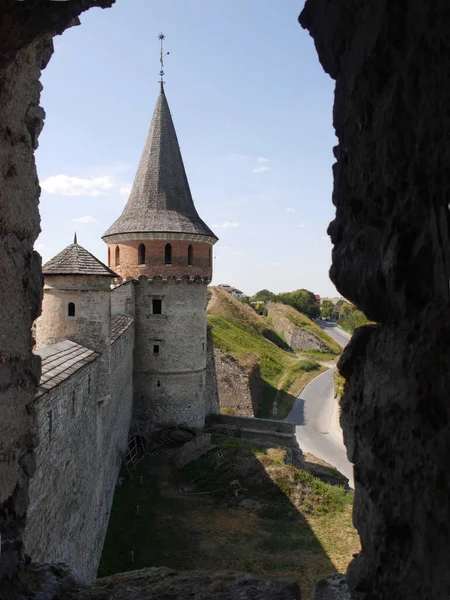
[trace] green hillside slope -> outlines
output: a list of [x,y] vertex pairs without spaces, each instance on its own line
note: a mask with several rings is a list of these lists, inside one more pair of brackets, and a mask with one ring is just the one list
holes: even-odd
[[208,323],[213,327],[212,331],[215,347],[232,356],[244,366],[258,361],[264,388],[263,401],[258,417],[272,417],[271,410],[273,400],[277,398],[279,407],[278,418],[286,416],[298,392],[313,377],[324,370],[320,363],[307,357],[294,353],[272,327],[269,319],[258,315],[248,306],[219,289],[211,287],[211,296],[208,308]]

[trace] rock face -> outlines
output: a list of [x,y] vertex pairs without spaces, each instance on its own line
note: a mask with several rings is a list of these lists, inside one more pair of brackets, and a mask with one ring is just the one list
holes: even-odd
[[0,337],[1,386],[0,393],[0,525],[1,543],[0,566],[0,598],[15,597],[18,587],[17,569],[22,559],[22,535],[28,501],[28,479],[34,475],[35,418],[30,409],[40,372],[39,361],[32,353],[31,327],[40,310],[42,282],[39,255],[33,251],[33,244],[40,230],[39,224],[38,201],[40,192],[33,154],[37,146],[45,114],[39,103],[41,87],[39,78],[53,51],[51,36],[77,23],[77,15],[92,6],[110,6],[114,0],[71,0],[67,2],[54,2],[5,0],[0,10],[0,188],[0,271],[4,284],[0,289],[1,320]]
[[244,573],[232,572],[220,572],[192,571],[188,573],[179,572],[165,567],[160,567],[132,571],[97,580],[94,584],[75,593],[66,595],[67,600],[161,600],[165,598],[172,600],[185,600],[193,597],[197,600],[301,600],[300,590],[297,583],[289,580],[272,580],[255,577]]
[[312,333],[293,324],[288,317],[284,315],[282,311],[287,309],[292,310],[291,307],[285,307],[269,302],[267,307],[268,309],[268,315],[272,320],[273,326],[276,332],[284,335],[287,344],[294,350],[315,350],[329,352],[330,348]]
[[356,487],[354,521],[361,537],[362,551],[350,566],[347,576],[352,598],[360,600],[419,599],[447,600],[450,593],[450,572],[447,565],[450,552],[450,479],[447,472],[450,458],[450,410],[449,287],[450,265],[448,193],[450,186],[448,131],[450,120],[450,58],[449,45],[450,11],[447,1],[331,0],[307,0],[299,21],[312,34],[323,67],[336,81],[334,124],[339,141],[335,154],[333,201],[336,207],[336,217],[328,229],[334,245],[331,277],[339,291],[379,324],[358,329],[338,365],[347,382],[343,399],[341,421],[350,460],[354,463]]
[[214,355],[216,373],[217,387],[220,409],[224,409],[234,415],[249,417],[254,417],[257,413],[262,400],[263,385],[260,373],[259,365],[256,361],[245,366],[241,365],[235,358],[215,348]]

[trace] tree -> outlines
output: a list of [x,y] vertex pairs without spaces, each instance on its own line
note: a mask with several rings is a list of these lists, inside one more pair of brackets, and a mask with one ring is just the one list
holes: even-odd
[[324,318],[330,318],[332,315],[334,310],[334,306],[332,301],[328,299],[324,299],[321,305],[320,309],[321,317]]
[[341,307],[339,314],[338,324],[352,332],[357,328],[361,326],[370,322],[364,314],[363,312],[358,309],[352,304],[348,303],[344,303]]
[[259,301],[263,302],[272,301],[276,301],[277,297],[276,294],[273,293],[266,289],[263,289],[259,291],[250,299],[253,301]]
[[320,312],[320,307],[314,294],[308,290],[300,289],[293,292],[283,293],[278,296],[278,300],[283,303],[291,306],[300,312],[311,318],[315,318],[319,316]]

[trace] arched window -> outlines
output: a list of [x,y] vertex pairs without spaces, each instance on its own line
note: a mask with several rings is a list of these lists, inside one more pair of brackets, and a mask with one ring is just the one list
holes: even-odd
[[167,265],[171,265],[172,263],[172,248],[171,244],[166,244],[165,249],[165,264]]
[[119,246],[116,246],[115,253],[115,264],[117,267],[120,263],[120,251]]
[[111,266],[111,251],[109,245],[108,248],[108,266]]
[[208,255],[209,261],[209,267],[211,267],[211,263],[212,251],[210,246],[209,251],[209,257]]
[[68,317],[75,317],[75,303],[73,302],[69,302],[68,304],[67,313]]
[[146,249],[144,244],[140,244],[138,248],[138,264],[141,265],[145,265],[146,255],[145,257],[146,251]]
[[190,244],[188,247],[188,265],[192,266],[193,264],[193,246]]

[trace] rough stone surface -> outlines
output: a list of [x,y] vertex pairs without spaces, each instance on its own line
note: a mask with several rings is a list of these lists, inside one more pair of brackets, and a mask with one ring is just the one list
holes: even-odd
[[239,572],[214,572],[202,571],[180,572],[164,567],[159,567],[132,571],[100,579],[89,587],[67,594],[67,600],[160,600],[164,599],[177,600],[185,600],[190,597],[199,600],[302,600],[298,584],[291,580],[280,580],[266,579]]
[[334,245],[331,277],[342,295],[351,300],[379,325],[360,329],[344,352],[339,367],[347,381],[341,405],[341,421],[350,460],[354,463],[355,485],[354,521],[361,537],[362,551],[351,564],[346,578],[354,600],[414,600],[418,599],[447,600],[450,594],[450,573],[447,559],[450,554],[450,479],[447,472],[450,459],[450,429],[448,393],[450,386],[450,337],[449,294],[450,261],[448,196],[450,172],[447,166],[450,117],[450,11],[447,1],[331,0],[308,0],[299,20],[313,35],[322,66],[336,81],[334,124],[340,144],[335,149],[333,200],[337,216],[328,229]]
[[17,569],[22,560],[22,534],[28,502],[27,490],[29,478],[33,475],[33,448],[35,444],[35,418],[27,406],[32,402],[34,391],[39,379],[39,359],[32,355],[31,325],[39,313],[41,296],[40,257],[32,249],[39,232],[38,200],[40,193],[33,154],[37,146],[45,114],[39,105],[41,86],[39,78],[53,51],[51,36],[77,23],[77,15],[94,5],[105,7],[112,4],[114,0],[73,0],[64,3],[56,2],[3,0],[0,10],[0,269],[2,281],[9,283],[0,287],[1,320],[0,339],[1,384],[0,389],[0,529],[1,540],[0,563],[0,598],[14,597],[18,588]]
[[267,306],[268,311],[268,315],[272,320],[273,326],[276,332],[284,335],[287,344],[294,350],[315,350],[329,352],[329,347],[312,333],[293,324],[288,317],[284,315],[280,309],[280,305],[269,302]]
[[[185,279],[181,280],[170,279],[166,281],[159,279],[149,280],[142,278],[135,285],[136,331],[133,380],[134,388],[134,407],[132,433],[148,437],[157,426],[185,424],[195,428],[203,428],[205,415],[205,395],[206,361],[207,355],[206,286],[202,281],[189,283]],[[161,300],[162,314],[153,314],[153,300]],[[155,345],[159,349],[155,353]]]
[[205,416],[218,413],[220,412],[217,384],[216,364],[215,363],[213,339],[212,334],[212,327],[207,325],[207,355],[206,370],[205,393]]
[[[34,403],[39,441],[36,451],[36,473],[30,484],[30,503],[24,537],[26,552],[36,561],[43,563],[64,561],[85,581],[92,581],[95,577],[102,550],[122,454],[126,449],[132,410],[132,379],[134,332],[132,324],[128,325],[111,345],[109,378],[112,395],[106,398],[101,379],[102,368],[101,357],[83,366],[60,382],[45,393],[40,392]],[[50,352],[51,346],[39,352]]]
[[234,415],[250,417],[254,417],[257,413],[262,400],[263,389],[263,385],[260,373],[259,365],[256,361],[245,366],[241,365],[236,359],[220,350],[215,348],[214,355],[216,370],[217,387],[220,409],[227,411]]
[[321,580],[314,586],[311,597],[311,600],[351,600],[351,599],[346,580],[345,575],[341,574],[331,574],[326,578]]

